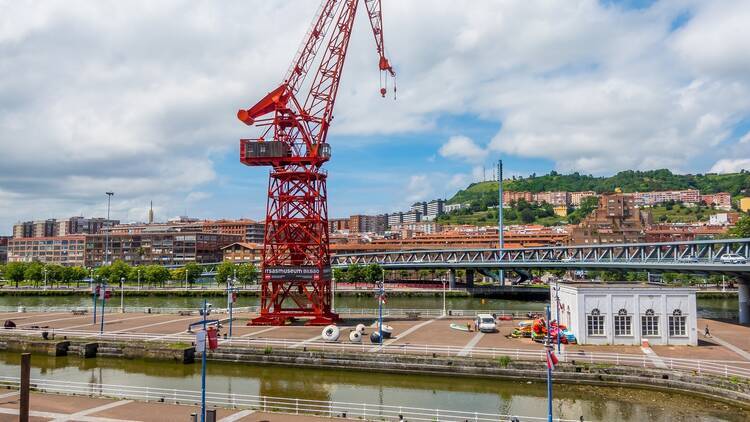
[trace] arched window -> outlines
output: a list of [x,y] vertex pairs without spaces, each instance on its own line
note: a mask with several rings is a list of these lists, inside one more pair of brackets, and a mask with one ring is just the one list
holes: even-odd
[[668,319],[669,325],[669,335],[679,337],[687,335],[686,325],[687,319],[682,313],[681,309],[673,309],[672,315],[670,315]]
[[616,336],[628,336],[632,335],[632,316],[628,314],[627,310],[623,308],[624,309],[620,309],[614,319],[614,330]]
[[592,336],[602,336],[605,334],[604,329],[604,317],[598,308],[593,308],[587,316],[587,335]]
[[647,309],[644,314],[641,318],[641,332],[642,336],[659,336],[659,317],[655,313],[653,309]]

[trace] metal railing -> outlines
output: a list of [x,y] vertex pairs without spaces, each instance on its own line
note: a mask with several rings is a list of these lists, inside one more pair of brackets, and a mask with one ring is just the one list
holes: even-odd
[[[524,349],[476,347],[469,349],[459,346],[422,344],[394,343],[377,344],[341,342],[326,342],[318,340],[255,338],[249,336],[220,339],[220,350],[212,353],[211,359],[220,359],[222,347],[237,347],[270,350],[309,350],[345,352],[431,355],[435,357],[473,357],[495,359],[506,357],[512,360],[546,362],[545,349]],[[647,368],[677,370],[701,375],[705,374],[724,377],[735,377],[750,379],[750,361],[706,360],[615,353],[592,353],[581,351],[564,351],[558,355],[561,362],[589,365],[635,366]],[[118,332],[98,333],[89,331],[61,330],[47,329],[48,336],[116,341],[126,342],[131,341],[178,342],[190,344],[194,341],[194,336],[189,334],[161,334]],[[14,329],[12,334],[27,336],[41,336],[40,330],[24,329]]]
[[[332,418],[339,417],[372,421],[396,421],[401,416],[410,421],[421,421],[462,422],[466,421],[487,422],[510,421],[514,417],[521,421],[547,421],[546,417],[505,415],[503,414],[387,405],[376,403],[358,403],[316,400],[233,393],[206,392],[206,404],[214,407],[241,409],[252,409],[257,411],[299,415],[312,415]],[[78,382],[43,379],[31,379],[31,389],[37,392],[95,397],[127,399],[143,401],[187,405],[199,405],[201,400],[201,392],[188,390]],[[0,385],[9,388],[19,388],[19,377],[0,377]],[[555,418],[559,422],[578,422],[579,420]]]

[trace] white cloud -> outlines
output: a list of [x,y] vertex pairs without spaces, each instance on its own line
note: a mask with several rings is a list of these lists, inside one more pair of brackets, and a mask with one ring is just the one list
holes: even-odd
[[[377,58],[364,13],[359,14],[340,87],[331,137],[418,132],[441,128],[444,116],[468,116],[503,127],[490,139],[451,138],[440,151],[476,166],[489,151],[552,160],[558,169],[608,174],[624,168],[668,167],[678,171],[701,171],[713,164],[729,168],[742,160],[725,145],[737,124],[748,118],[750,107],[750,2],[739,0],[657,2],[643,11],[607,6],[596,0],[484,1],[454,0],[383,1],[386,49],[399,75],[398,101],[378,96]],[[308,26],[318,2],[241,0],[206,3],[185,0],[68,2],[3,2],[0,23],[0,202],[0,225],[20,219],[103,211],[103,191],[116,190],[115,213],[136,218],[151,198],[163,204],[162,216],[182,213],[191,192],[208,192],[219,177],[215,163],[236,152],[238,139],[258,133],[236,121],[236,109],[249,106],[279,83]],[[441,184],[420,178],[429,170],[416,169],[408,196],[418,198]],[[692,19],[672,33],[671,21],[687,11]],[[285,30],[280,36],[268,37],[282,22]],[[264,188],[252,202],[265,203]],[[476,167],[467,179],[479,180]]]
[[746,144],[750,143],[750,131],[740,138],[740,139],[738,143],[741,144]]
[[480,147],[469,137],[460,135],[450,137],[446,143],[439,148],[439,153],[443,158],[463,160],[474,163],[483,161],[487,154],[487,151]]
[[424,174],[417,175],[412,175],[406,187],[406,200],[410,203],[432,198],[434,194],[434,189],[429,176]]
[[741,158],[739,159],[722,159],[716,162],[711,168],[710,172],[715,173],[729,173],[738,172],[742,170],[750,170],[750,158]]

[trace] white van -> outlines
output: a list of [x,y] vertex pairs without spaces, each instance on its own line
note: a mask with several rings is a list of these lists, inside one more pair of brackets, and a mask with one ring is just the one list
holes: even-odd
[[497,328],[495,319],[492,315],[488,314],[478,314],[476,318],[475,323],[477,330],[485,333],[490,332],[496,332]]

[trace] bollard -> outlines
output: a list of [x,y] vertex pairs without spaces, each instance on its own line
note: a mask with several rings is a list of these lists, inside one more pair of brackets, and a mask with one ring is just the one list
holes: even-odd
[[19,419],[20,422],[29,422],[29,401],[30,379],[30,363],[31,353],[23,353],[21,356],[21,371],[20,390]]
[[191,413],[190,418],[190,422],[197,422],[197,413]]
[[211,410],[206,410],[206,416],[205,421],[208,422],[216,422],[216,410],[214,409],[209,409]]

